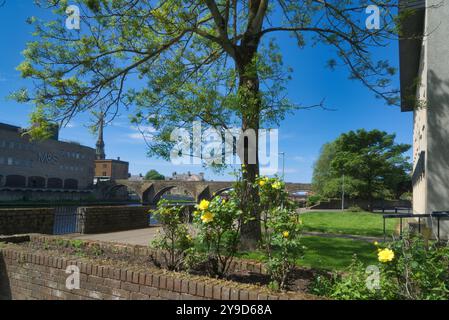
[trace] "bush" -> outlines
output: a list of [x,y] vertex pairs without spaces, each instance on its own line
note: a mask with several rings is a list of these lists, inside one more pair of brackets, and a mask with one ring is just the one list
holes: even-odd
[[[312,292],[338,299],[390,299],[413,300],[449,300],[449,248],[447,244],[435,243],[428,246],[421,237],[405,235],[402,240],[394,241],[382,246],[377,245],[378,264],[368,269],[359,261],[355,259],[347,272],[342,275],[334,274],[333,278],[327,279],[322,277],[315,279]],[[379,278],[375,286],[369,286],[373,273],[369,270],[379,270]]]
[[271,288],[276,289],[286,289],[289,275],[296,265],[296,261],[303,253],[300,243],[301,221],[297,212],[295,203],[289,200],[287,191],[285,189],[285,183],[277,178],[259,177],[256,182],[259,191],[261,208],[261,214],[263,230],[263,244],[267,257],[266,266],[271,278]]
[[199,243],[201,252],[204,258],[203,260],[209,274],[216,277],[221,278],[227,274],[237,251],[240,238],[241,223],[244,221],[242,212],[239,208],[235,199],[235,195],[231,194],[230,199],[226,200],[219,197],[214,198],[212,201],[202,200],[197,207],[198,210],[194,212],[194,222],[198,228],[198,235],[197,239]]
[[322,199],[321,195],[317,195],[318,194],[314,195],[310,195],[307,199],[307,207],[310,207],[315,205],[319,203]]
[[[182,213],[185,208],[180,206],[170,206],[166,200],[161,200],[158,204],[158,209],[153,213],[155,218],[158,220],[162,227],[162,231],[151,244],[155,248],[163,250],[163,255],[165,266],[170,270],[179,270],[183,265],[185,260],[193,245],[192,239],[188,231],[188,227],[183,222]],[[153,256],[153,261],[157,264],[161,263],[155,260]]]
[[363,212],[364,210],[360,207],[357,205],[353,205],[355,206],[351,206],[346,210],[349,212]]
[[[288,278],[290,274],[295,268],[297,259],[303,256],[303,248],[300,242],[301,222],[296,211],[285,208],[278,207],[270,211],[268,226],[271,232],[269,234],[269,249],[268,260],[266,264],[267,269],[271,277],[271,284],[273,288],[282,289],[286,289],[288,284]],[[274,254],[272,248],[276,249]]]

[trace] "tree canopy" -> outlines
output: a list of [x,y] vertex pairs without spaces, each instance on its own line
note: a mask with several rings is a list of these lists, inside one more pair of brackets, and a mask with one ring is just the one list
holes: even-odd
[[145,176],[145,180],[165,180],[165,176],[161,174],[157,171],[153,169],[149,171],[148,171]]
[[405,192],[409,191],[411,187],[411,165],[408,157],[403,154],[412,147],[407,144],[399,144],[395,142],[395,134],[389,134],[383,131],[376,130],[368,131],[361,129],[342,134],[334,141],[323,146],[320,156],[314,166],[313,183],[314,190],[319,194],[331,198],[341,196],[343,174],[344,176],[345,192],[349,197],[371,200],[375,198],[391,198],[398,199]]

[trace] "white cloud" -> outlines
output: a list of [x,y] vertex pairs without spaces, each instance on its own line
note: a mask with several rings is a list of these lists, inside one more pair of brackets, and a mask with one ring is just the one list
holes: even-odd
[[127,137],[135,141],[142,142],[148,141],[152,140],[153,137],[156,132],[156,129],[152,127],[148,126],[142,126],[136,127],[138,126],[133,126],[130,128],[134,131],[128,134],[127,133]]

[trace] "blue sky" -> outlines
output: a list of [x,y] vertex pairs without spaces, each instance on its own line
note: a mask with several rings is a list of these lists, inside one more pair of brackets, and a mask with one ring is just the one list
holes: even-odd
[[[343,68],[331,71],[325,67],[326,62],[333,54],[325,47],[317,46],[312,48],[298,49],[294,40],[289,37],[278,34],[278,42],[284,57],[284,63],[293,68],[293,80],[288,83],[289,98],[294,102],[305,106],[319,103],[324,97],[328,107],[337,110],[329,111],[319,109],[299,110],[285,119],[279,127],[279,152],[285,152],[285,164],[286,180],[293,182],[311,182],[313,163],[318,156],[320,148],[323,144],[334,139],[343,132],[363,128],[368,130],[376,128],[392,133],[396,133],[398,142],[412,144],[412,113],[401,113],[398,107],[388,106],[381,100],[376,99],[373,94],[359,83],[347,79],[347,70]],[[5,6],[0,8],[0,39],[2,45],[0,51],[0,121],[20,126],[27,126],[31,105],[18,104],[5,98],[13,91],[31,83],[21,79],[15,68],[22,60],[21,52],[25,47],[26,42],[32,40],[32,27],[25,23],[26,18],[33,15],[42,17],[42,11],[38,11],[31,0],[7,0]],[[176,172],[206,172],[206,178],[216,180],[231,180],[230,174],[217,175],[199,166],[174,166],[168,162],[147,157],[145,143],[140,133],[129,124],[127,113],[122,113],[112,126],[105,128],[106,153],[108,158],[120,158],[130,162],[130,173],[135,174],[144,173],[151,169],[155,169],[166,175]],[[68,127],[61,129],[60,135],[62,139],[75,141],[93,147],[97,139],[86,130],[88,116],[79,116]],[[388,59],[392,65],[398,66],[398,51],[397,44],[393,42],[390,46],[383,48],[380,53]]]

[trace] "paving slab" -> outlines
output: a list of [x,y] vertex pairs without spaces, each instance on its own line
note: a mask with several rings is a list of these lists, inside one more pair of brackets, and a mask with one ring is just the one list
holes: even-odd
[[155,226],[153,227],[148,227],[148,228],[117,232],[98,234],[91,234],[77,235],[73,237],[73,239],[103,241],[118,243],[126,244],[141,245],[147,246],[155,237],[160,227]]

